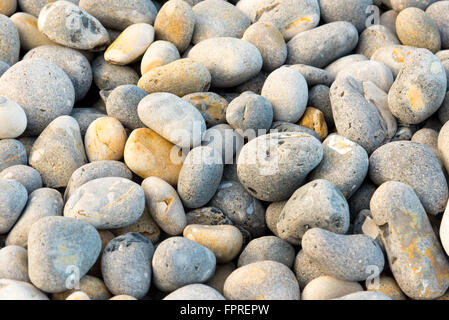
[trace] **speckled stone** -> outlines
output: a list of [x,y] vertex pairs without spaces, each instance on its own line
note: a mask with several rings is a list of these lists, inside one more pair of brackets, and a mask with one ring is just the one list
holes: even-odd
[[150,129],[144,128],[133,130],[125,145],[124,156],[124,160],[129,169],[142,178],[146,178],[152,176],[158,177],[163,179],[172,185],[176,186],[182,165],[182,153],[179,148]]
[[[287,63],[292,64],[304,64],[320,68],[324,67],[341,57],[351,52],[356,46],[359,38],[357,30],[350,22],[339,21],[326,24],[308,31],[301,32],[294,37],[287,43],[288,49],[288,54]],[[324,46],[320,44],[325,43],[327,44]]]
[[179,195],[173,187],[162,179],[155,177],[148,177],[142,183],[142,187],[144,191],[147,206],[150,214],[154,219],[160,228],[170,235],[174,236],[182,234],[182,232],[186,225],[186,215]]
[[152,1],[140,0],[99,0],[79,0],[79,7],[98,19],[105,27],[117,30],[122,30],[133,24],[142,23],[153,24],[156,18],[157,10]]
[[402,44],[421,48],[425,48],[435,53],[441,49],[441,38],[438,26],[424,11],[418,8],[406,8],[399,13],[396,20],[396,32]]
[[153,245],[149,240],[138,233],[127,233],[111,240],[105,248],[101,261],[102,273],[105,283],[111,293],[115,295],[129,295],[138,298],[142,298],[149,291],[151,280],[151,261],[154,251]]
[[361,210],[365,209],[369,209],[370,200],[376,189],[375,185],[368,181],[365,181],[361,186],[351,197],[348,201],[349,206],[351,215],[351,221],[358,215]]
[[362,54],[369,58],[371,58],[375,51],[385,46],[392,45],[399,45],[400,42],[396,35],[386,27],[382,25],[373,25],[364,30],[360,35],[359,42],[355,51],[358,54]]
[[109,177],[120,177],[125,178],[130,180],[132,178],[132,174],[130,170],[122,162],[111,160],[105,160],[101,161],[97,161],[84,165],[73,172],[67,185],[64,195],[64,199],[68,200],[71,195],[80,187],[84,184],[92,180],[100,178]]
[[366,235],[344,235],[338,234],[319,228],[308,229],[302,239],[302,248],[307,256],[318,265],[320,270],[326,274],[342,280],[351,281],[365,281],[372,273],[371,268],[377,268],[379,273],[383,270],[385,261],[382,250],[374,239]]
[[388,3],[386,3],[389,7],[398,12],[399,12],[405,9],[405,8],[414,7],[418,8],[422,10],[426,10],[427,7],[438,0],[388,0]]
[[51,216],[62,216],[64,203],[60,193],[57,190],[48,188],[40,188],[31,193],[28,198],[28,201],[19,219],[9,233],[6,239],[6,245],[17,245],[26,248],[28,245],[28,236],[30,228],[35,222],[44,217]]
[[226,110],[228,106],[227,100],[217,94],[213,92],[195,92],[182,97],[182,99],[188,102],[198,109],[202,115],[205,120],[208,127],[220,124],[226,123]]
[[213,288],[203,284],[192,284],[179,288],[168,295],[162,300],[226,300],[218,291]]
[[28,263],[27,250],[19,246],[12,245],[4,247],[0,251],[0,279],[7,279],[26,282],[30,282],[28,275]]
[[393,115],[399,119],[402,123],[409,124],[417,124],[427,119],[438,110],[444,100],[447,87],[447,80],[445,70],[440,60],[434,55],[426,49],[416,49],[407,58],[388,95],[388,101],[389,107]]
[[68,290],[67,285],[75,284],[70,280],[75,280],[76,276],[83,277],[95,262],[101,250],[101,241],[97,231],[93,226],[85,222],[65,217],[45,217],[40,219],[32,225],[29,234],[28,248],[29,276],[33,284],[40,289],[46,292],[53,293],[62,292]]
[[0,179],[9,179],[14,180],[22,184],[27,190],[28,194],[30,194],[35,190],[42,187],[42,180],[40,174],[36,170],[31,167],[24,165],[16,165],[7,168],[0,172]]
[[[438,140],[439,134],[436,130],[429,128],[423,128],[415,132],[411,139],[412,143],[413,142],[421,143],[426,145],[430,148],[437,158],[443,169],[444,167],[444,159],[442,153],[439,151],[438,146]],[[446,129],[447,131],[447,126]]]
[[213,207],[204,207],[192,210],[186,213],[187,225],[195,224],[206,225],[233,225],[233,223],[219,208]]
[[26,114],[28,123],[25,133],[32,135],[38,135],[55,119],[59,116],[70,114],[74,105],[75,97],[75,91],[72,82],[65,72],[56,65],[47,60],[37,59],[31,59],[17,63],[6,71],[0,79],[0,95],[12,100],[19,104],[24,110]]
[[[245,133],[249,132],[252,134],[258,132],[258,130],[254,131],[244,131],[241,129],[234,130],[230,125],[226,124],[220,124],[207,129],[203,136],[202,145],[212,147],[221,154],[223,160],[223,164],[235,164],[235,154],[243,147],[244,143],[244,137]],[[264,133],[263,129],[261,129]]]
[[180,53],[184,52],[190,44],[193,35],[195,23],[195,16],[191,7],[187,2],[180,0],[170,0],[161,7],[157,15],[154,25],[156,35],[156,39],[168,41],[172,43],[176,46]]
[[0,179],[0,220],[0,234],[4,234],[8,232],[13,226],[21,214],[23,209],[25,206],[27,201],[28,195],[27,191],[23,185],[18,182],[14,180]]
[[104,49],[109,43],[110,39],[107,31],[97,19],[71,2],[65,1],[57,1],[49,4],[42,8],[39,14],[38,21],[39,30],[47,36],[51,40],[57,43],[70,48],[99,51]]
[[106,61],[102,55],[99,55],[92,63],[92,69],[93,73],[94,81],[97,87],[101,90],[112,90],[121,85],[134,85],[138,84],[139,76],[136,71],[132,68],[128,66],[124,66],[114,65]]
[[6,16],[0,13],[0,38],[1,42],[0,47],[0,61],[4,61],[6,63],[11,66],[16,63],[19,59],[20,47],[20,42],[19,33],[13,22]]
[[239,268],[232,272],[226,280],[224,287],[224,296],[230,300],[300,300],[300,291],[298,283],[293,272],[287,267],[279,262],[271,261],[260,261]]
[[322,276],[326,276],[327,274],[321,270],[318,264],[310,259],[310,257],[306,254],[305,254],[304,250],[300,250],[296,256],[293,268],[297,279],[301,289],[305,288],[306,285],[312,280]]
[[143,89],[149,94],[157,92],[169,92],[181,97],[191,93],[206,91],[209,89],[211,81],[211,75],[204,65],[202,63],[189,59],[180,59],[159,67],[154,68],[145,73],[139,81],[138,86]]
[[279,221],[279,217],[287,201],[280,201],[278,202],[273,202],[268,206],[266,210],[265,217],[266,224],[268,228],[274,235],[279,236],[279,234],[277,230],[277,222]]
[[176,60],[180,59],[180,55],[175,45],[168,41],[159,40],[152,43],[148,48],[142,58],[141,65],[141,74],[143,75],[147,72],[154,68],[162,66],[170,63]]
[[238,176],[241,182],[249,192],[254,197],[264,201],[280,201],[288,199],[293,193],[297,189],[302,185],[308,173],[314,169],[321,161],[323,156],[323,150],[321,144],[318,139],[308,134],[288,132],[286,133],[275,133],[258,137],[252,140],[243,147],[240,153],[237,164]]
[[181,237],[170,237],[159,244],[155,251],[152,262],[153,278],[153,284],[160,290],[164,292],[170,292],[189,284],[199,283],[203,283],[209,280],[213,275],[215,271],[216,261],[215,255],[208,248],[204,247],[189,239]]
[[[216,37],[207,39],[195,45],[188,53],[187,57],[200,62],[208,69],[212,77],[211,85],[217,87],[221,87],[225,88],[239,85],[250,79],[259,73],[262,67],[263,62],[262,57],[258,49],[252,44],[244,40],[228,37]],[[222,59],[225,55],[228,59]]]
[[373,0],[336,0],[319,0],[321,17],[326,23],[337,21],[347,21],[351,23],[356,27],[359,32],[363,31],[366,27],[367,23],[367,19],[370,13],[369,8],[373,3]]
[[346,281],[338,279],[333,277],[327,276],[321,276],[311,281],[307,284],[303,290],[301,300],[329,300],[340,297],[357,292],[363,291],[362,287],[359,283],[350,281]]
[[388,181],[398,181],[410,185],[414,190],[419,198],[427,213],[432,215],[436,215],[445,209],[448,198],[448,189],[445,177],[436,157],[433,153],[430,148],[422,144],[408,141],[399,141],[386,144],[378,149],[371,155],[370,160],[369,174],[371,181],[378,185]]
[[323,159],[319,165],[314,169],[309,177],[311,180],[318,179],[325,179],[333,183],[343,194],[348,199],[354,194],[364,181],[368,171],[369,161],[367,152],[359,145],[337,134],[331,134],[323,143]]
[[377,189],[371,200],[370,207],[374,220],[379,228],[381,238],[386,250],[391,270],[397,282],[406,295],[414,299],[432,299],[443,295],[449,287],[449,264],[429,222],[426,212],[413,189],[408,185],[394,181],[390,181],[383,184]]
[[294,123],[298,121],[304,113],[307,105],[308,95],[308,89],[306,80],[299,72],[291,68],[281,67],[270,74],[267,78],[262,88],[261,95],[267,99],[272,105],[274,113],[273,120],[276,121],[285,121]]
[[241,10],[250,18],[252,22],[261,22],[273,25],[280,31],[286,40],[289,40],[297,34],[312,29],[318,25],[320,18],[320,13],[319,2],[316,0],[307,0],[303,1],[299,0],[281,0],[274,3],[270,1],[248,0],[242,0],[237,3],[237,7]]
[[28,159],[26,150],[24,146],[20,141],[13,139],[2,139],[0,142],[0,170],[2,171],[12,166],[19,165],[26,165]]
[[159,92],[150,94],[141,100],[138,106],[138,115],[141,121],[146,125],[164,138],[176,145],[187,148],[199,145],[201,141],[202,135],[206,129],[206,125],[204,119],[199,111],[191,104],[171,93]]
[[208,205],[219,208],[234,224],[250,232],[252,236],[257,237],[262,236],[265,232],[266,228],[264,218],[265,214],[265,210],[261,202],[251,196],[239,182],[235,181],[222,181],[218,187],[216,194],[212,198]]
[[310,129],[317,133],[320,140],[324,140],[328,134],[328,127],[325,120],[324,115],[321,111],[315,108],[311,107],[307,107],[303,115],[298,124],[302,126]]
[[246,246],[240,255],[238,261],[238,268],[255,262],[269,260],[281,263],[290,268],[292,267],[295,257],[295,250],[289,243],[275,236],[265,236],[253,240]]
[[75,119],[69,116],[61,116],[52,121],[40,135],[33,145],[29,160],[30,165],[40,173],[45,186],[55,188],[67,186],[68,180],[74,171],[86,163],[86,157],[83,144],[80,133],[79,126]]
[[40,291],[34,286],[26,282],[18,281],[7,279],[0,279],[0,299],[3,300],[50,300],[44,293]]
[[39,46],[48,45],[54,45],[55,43],[46,37],[43,33],[39,31],[37,24],[38,21],[37,18],[30,14],[22,12],[17,12],[10,18],[19,32],[20,44],[24,51],[28,51]]
[[139,219],[143,212],[145,205],[144,191],[139,185],[127,179],[119,177],[105,177],[92,180],[84,184],[72,193],[65,206],[64,211],[64,216],[73,218],[90,223],[99,229],[110,229],[123,227],[131,225]]
[[438,1],[428,6],[425,12],[430,19],[435,23],[438,28],[441,38],[441,47],[444,49],[449,49],[449,23],[445,17],[447,17],[449,13],[449,3],[446,1]]
[[0,78],[10,67],[6,62],[2,61],[0,61]]

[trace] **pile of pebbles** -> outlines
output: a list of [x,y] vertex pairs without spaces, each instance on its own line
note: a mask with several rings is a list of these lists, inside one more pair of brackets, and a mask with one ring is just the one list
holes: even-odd
[[449,299],[449,211],[448,207],[449,133],[449,1],[383,0],[166,0],[72,0],[68,1],[0,0],[0,299],[70,300],[203,299],[376,300]]

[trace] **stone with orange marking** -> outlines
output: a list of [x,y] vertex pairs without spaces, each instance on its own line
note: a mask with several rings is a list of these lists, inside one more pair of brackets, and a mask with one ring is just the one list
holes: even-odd
[[9,18],[12,20],[18,31],[20,36],[21,47],[26,51],[28,51],[36,47],[44,45],[54,45],[56,44],[52,41],[41,32],[39,30],[37,24],[37,18],[30,14],[21,12],[17,12]]
[[393,44],[391,45],[383,46],[375,51],[371,57],[371,60],[383,63],[386,66],[390,69],[396,78],[405,61],[416,48],[414,47]]
[[319,136],[322,141],[327,137],[328,132],[328,128],[322,112],[315,108],[311,107],[307,107],[304,114],[298,123],[300,125],[306,127],[315,131]]
[[207,126],[212,126],[226,123],[226,112],[228,105],[227,100],[219,95],[213,92],[196,92],[183,96],[182,99],[190,103],[200,111],[206,122]]
[[360,35],[359,42],[356,51],[358,54],[362,54],[370,58],[371,58],[375,51],[383,47],[390,45],[400,45],[400,42],[396,35],[392,31],[386,27],[382,25],[373,25],[364,30]]
[[159,40],[152,43],[148,48],[142,58],[141,65],[141,74],[143,75],[147,72],[154,68],[162,66],[170,63],[181,58],[178,50],[175,45],[168,41]]
[[430,223],[426,213],[419,199],[411,187],[403,183],[390,181],[381,185],[373,195],[370,206],[374,220],[378,226],[381,238],[387,253],[390,264],[390,268],[398,285],[407,296],[414,299],[433,299],[442,296],[447,290],[449,286],[449,264]]

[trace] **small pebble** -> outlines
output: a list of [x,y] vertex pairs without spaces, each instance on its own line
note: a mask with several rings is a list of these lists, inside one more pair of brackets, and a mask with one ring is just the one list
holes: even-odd
[[37,25],[38,21],[37,18],[30,14],[22,12],[18,12],[10,17],[11,21],[13,22],[19,33],[20,43],[22,50],[28,51],[39,46],[50,45],[56,44],[52,41],[39,30]]
[[38,171],[37,171],[31,167],[23,165],[16,165],[7,168],[0,172],[0,179],[7,179],[14,180],[22,184],[26,189],[29,195],[30,194],[37,189],[42,188],[42,180],[40,175]]
[[0,249],[0,279],[7,279],[26,282],[30,282],[28,275],[28,261],[27,250],[19,246],[11,245]]
[[350,281],[346,281],[338,279],[333,277],[327,276],[321,276],[311,281],[307,284],[303,290],[301,300],[329,300],[342,297],[350,294],[358,292],[363,291],[362,287],[359,283]]
[[0,13],[0,38],[1,42],[0,47],[0,61],[4,61],[6,63],[11,66],[18,62],[19,58],[20,48],[20,43],[19,32],[11,19],[4,15]]
[[179,288],[168,295],[162,300],[225,300],[225,298],[217,291],[213,288],[206,285],[200,284],[192,284]]
[[23,185],[18,182],[14,180],[4,179],[0,179],[0,234],[8,233],[13,226],[15,224],[27,202],[28,195],[27,191]]
[[50,300],[47,296],[33,285],[29,283],[25,282],[7,279],[0,279],[0,300]]
[[273,236],[265,236],[253,240],[247,244],[245,248],[240,255],[238,261],[238,268],[255,262],[269,260],[279,262],[290,268],[292,268],[295,257],[295,251],[292,245],[277,237]]
[[154,68],[159,67],[180,59],[180,55],[178,50],[175,45],[168,41],[159,40],[152,43],[148,48],[142,58],[141,65],[141,74],[143,75]]
[[0,96],[0,139],[7,139],[16,138],[20,136],[25,130],[27,126],[27,117],[22,107],[13,101],[5,97]]

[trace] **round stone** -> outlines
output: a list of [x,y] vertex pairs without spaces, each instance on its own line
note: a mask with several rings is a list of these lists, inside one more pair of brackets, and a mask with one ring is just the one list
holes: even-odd
[[253,240],[246,246],[240,255],[238,261],[238,267],[240,267],[253,263],[267,260],[279,262],[290,268],[292,267],[295,256],[295,251],[292,245],[285,241],[275,236],[265,236]]
[[336,0],[321,0],[319,1],[321,17],[326,23],[337,21],[347,21],[351,23],[356,27],[359,32],[363,31],[366,27],[369,13],[371,8],[369,7],[373,5],[373,0]]
[[46,295],[31,284],[26,282],[19,281],[7,279],[0,279],[0,299],[5,300],[50,300]]
[[180,59],[180,55],[178,50],[175,45],[168,41],[160,40],[154,42],[149,46],[144,55],[141,62],[141,74],[143,75],[147,72],[154,68],[159,67]]
[[25,113],[21,106],[6,97],[0,96],[0,139],[5,139],[16,138],[20,136],[25,130],[27,126],[27,118]]
[[206,285],[200,284],[191,284],[186,286],[185,286],[174,291],[165,297],[163,300],[226,300],[218,291],[213,288]]
[[49,39],[41,32],[39,30],[37,25],[38,21],[36,17],[30,14],[22,12],[18,12],[13,15],[10,18],[19,32],[20,44],[24,51],[28,51],[39,46],[50,45],[54,45],[55,43]]
[[28,275],[28,261],[27,250],[19,246],[11,245],[0,249],[0,279],[7,279],[26,282],[30,282]]
[[0,139],[0,172],[9,167],[17,165],[27,165],[27,152],[24,146],[20,141],[13,139]]
[[188,102],[198,109],[202,115],[205,120],[208,127],[226,123],[226,110],[228,106],[227,100],[217,94],[213,92],[198,92],[192,93],[181,98]]
[[0,179],[7,179],[14,180],[22,184],[26,189],[29,195],[30,194],[37,189],[42,188],[42,180],[39,172],[31,167],[24,165],[16,165],[7,168],[0,172]]

